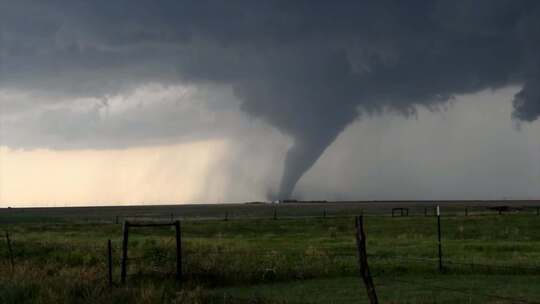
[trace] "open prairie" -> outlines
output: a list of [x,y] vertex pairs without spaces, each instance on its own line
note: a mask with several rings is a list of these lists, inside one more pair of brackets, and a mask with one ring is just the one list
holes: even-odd
[[[540,303],[540,287],[532,282],[540,280],[540,221],[534,201],[504,202],[441,202],[442,271],[438,263],[437,221],[432,202],[371,202],[327,203],[199,205],[21,209],[3,208],[0,215],[3,228],[9,235],[10,247],[4,234],[0,249],[0,303],[359,303],[368,302],[366,290],[359,274],[353,215],[363,214],[369,265],[379,300],[384,303]],[[176,261],[175,232],[171,227],[130,228],[126,283],[121,285],[122,224],[125,219],[133,223],[182,221],[182,283],[175,281]],[[108,283],[107,242],[110,238],[112,245],[113,287]],[[401,216],[401,209],[391,216],[392,208],[408,208],[409,216]],[[486,208],[507,206],[500,211]]]

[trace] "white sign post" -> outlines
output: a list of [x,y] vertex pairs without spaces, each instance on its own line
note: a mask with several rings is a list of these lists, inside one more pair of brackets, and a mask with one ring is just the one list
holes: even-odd
[[443,272],[442,271],[443,269],[442,258],[442,253],[441,234],[441,230],[440,211],[440,207],[438,204],[436,210],[437,214],[437,218],[438,232],[438,244],[439,262],[439,271]]

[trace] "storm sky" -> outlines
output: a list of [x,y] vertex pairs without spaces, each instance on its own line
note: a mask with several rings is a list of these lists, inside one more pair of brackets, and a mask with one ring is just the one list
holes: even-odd
[[0,203],[77,204],[188,202],[223,202],[288,198],[319,199],[466,199],[539,198],[540,146],[538,117],[540,113],[540,5],[539,1],[492,0],[464,1],[158,1],[120,0],[114,1],[50,0],[18,1],[0,0]]

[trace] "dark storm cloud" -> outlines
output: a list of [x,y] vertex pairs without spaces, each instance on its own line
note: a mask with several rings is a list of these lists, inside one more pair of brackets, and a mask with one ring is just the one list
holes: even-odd
[[147,82],[174,83],[209,83],[233,87],[244,111],[271,124],[294,139],[294,144],[287,156],[280,197],[289,197],[298,179],[309,169],[332,142],[362,112],[371,113],[391,109],[411,114],[418,105],[435,107],[456,95],[514,84],[524,85],[513,101],[515,107],[514,118],[533,122],[540,114],[540,3],[536,1],[489,0],[477,1],[135,1],[52,1],[1,1],[0,8],[1,43],[0,50],[2,87],[45,91],[68,96],[99,96],[128,89]]

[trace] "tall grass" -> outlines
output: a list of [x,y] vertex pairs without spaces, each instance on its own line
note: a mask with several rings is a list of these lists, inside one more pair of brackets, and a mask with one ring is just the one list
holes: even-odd
[[[0,242],[0,303],[286,303],[321,302],[337,292],[357,296],[346,298],[355,303],[362,292],[356,261],[352,218],[304,219],[249,219],[222,221],[183,222],[183,282],[180,286],[174,281],[175,251],[174,232],[168,229],[143,229],[130,231],[128,281],[127,286],[119,286],[120,245],[121,226],[112,224],[74,223],[23,223],[10,225],[16,268],[12,271],[8,261],[6,247]],[[388,295],[402,299],[433,299],[415,289],[390,283],[392,278],[401,277],[424,282],[428,279],[460,287],[464,278],[480,279],[479,288],[488,288],[503,276],[513,292],[518,296],[530,296],[540,289],[524,289],[520,284],[540,274],[538,267],[540,259],[540,222],[536,216],[514,214],[502,216],[443,217],[443,245],[446,270],[443,274],[437,272],[435,219],[431,217],[392,218],[388,217],[369,217],[365,218],[368,250],[372,273],[376,275],[375,282]],[[113,241],[113,255],[115,287],[109,288],[107,278],[106,241],[110,237]],[[286,285],[296,286],[297,282],[314,282],[311,292],[294,297],[294,292],[279,292]],[[244,291],[261,287],[259,295]],[[326,289],[325,285],[334,286],[333,292]],[[384,290],[385,286],[394,286],[395,290]],[[343,278],[353,278],[350,284]],[[450,302],[459,298],[448,297]]]

